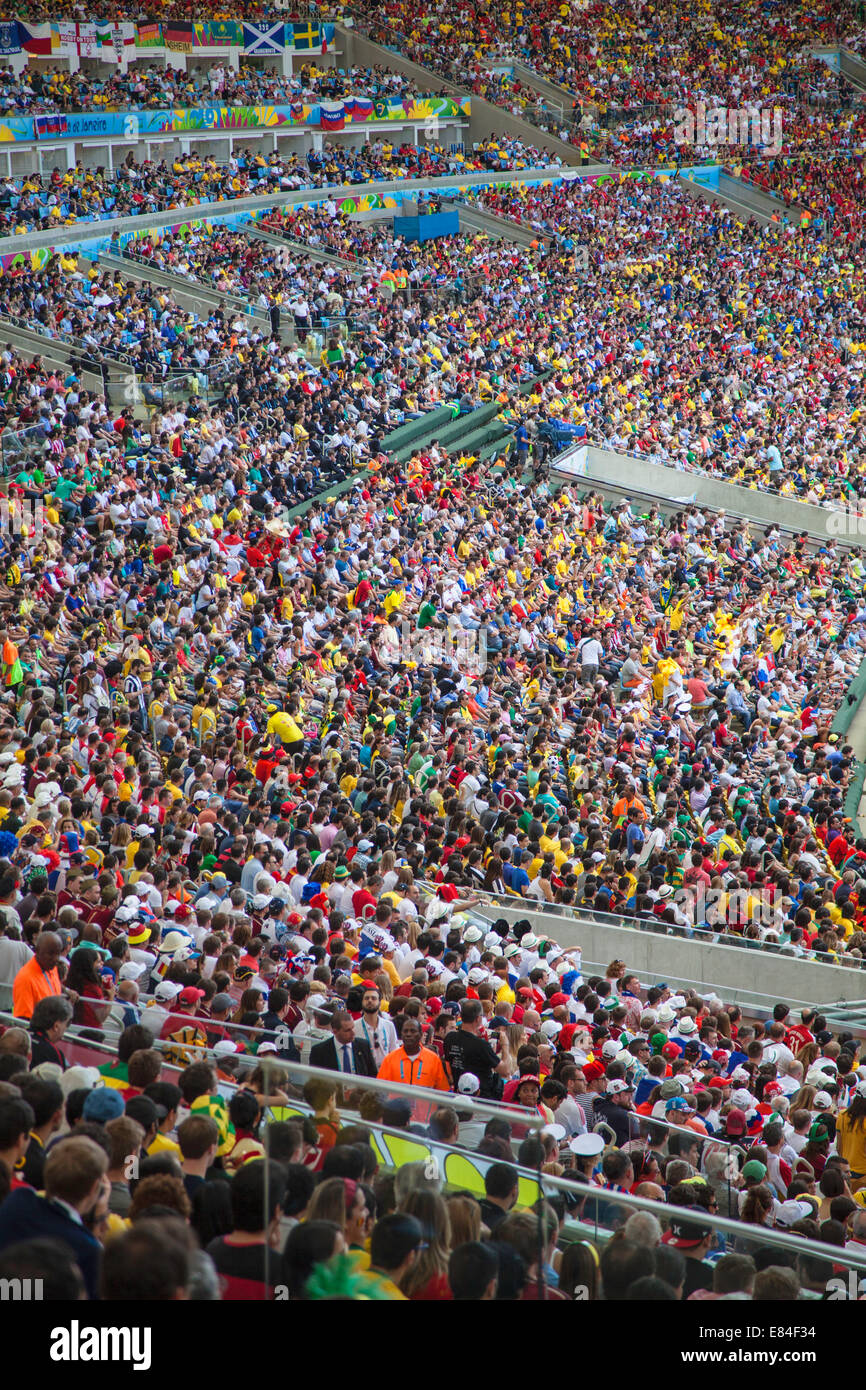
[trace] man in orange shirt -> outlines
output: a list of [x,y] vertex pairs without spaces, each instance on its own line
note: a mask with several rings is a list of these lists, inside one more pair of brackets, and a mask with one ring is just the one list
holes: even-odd
[[53,995],[60,995],[63,991],[57,966],[62,950],[61,938],[54,932],[43,931],[37,939],[33,956],[15,975],[13,983],[13,1012],[17,1018],[30,1019],[36,1003],[41,999]]
[[409,1085],[415,1085],[449,1092],[450,1086],[439,1053],[421,1046],[422,1029],[417,1019],[409,1017],[403,1023],[401,1045],[386,1055],[378,1072],[378,1079]]

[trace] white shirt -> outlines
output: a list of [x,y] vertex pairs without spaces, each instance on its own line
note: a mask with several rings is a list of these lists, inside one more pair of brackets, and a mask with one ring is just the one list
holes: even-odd
[[374,1027],[364,1014],[354,1023],[355,1036],[369,1043],[378,1070],[386,1054],[398,1048],[398,1040],[395,1026],[392,1020],[380,1014]]

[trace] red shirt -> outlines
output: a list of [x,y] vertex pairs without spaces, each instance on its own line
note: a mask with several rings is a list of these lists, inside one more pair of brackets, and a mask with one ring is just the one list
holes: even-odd
[[[363,888],[352,894],[352,905],[353,915],[357,918],[364,918],[374,914],[377,904],[377,899],[371,894],[367,888]],[[370,911],[365,911],[369,907]]]

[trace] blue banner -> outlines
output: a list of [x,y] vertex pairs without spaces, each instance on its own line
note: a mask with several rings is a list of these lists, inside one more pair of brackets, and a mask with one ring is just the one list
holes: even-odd
[[0,22],[0,54],[5,55],[21,53],[21,46],[19,32],[19,26],[16,20],[11,22]]

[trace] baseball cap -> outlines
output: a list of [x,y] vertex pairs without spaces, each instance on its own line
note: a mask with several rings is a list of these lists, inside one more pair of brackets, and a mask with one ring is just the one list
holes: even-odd
[[469,1072],[463,1072],[457,1084],[457,1089],[460,1094],[467,1095],[474,1095],[478,1093],[480,1089],[480,1083],[477,1076]]
[[547,1019],[542,1023],[540,1031],[546,1037],[551,1039],[556,1037],[562,1029],[563,1025],[553,1019]]
[[780,1203],[776,1208],[775,1221],[777,1226],[786,1227],[791,1227],[798,1221],[815,1216],[815,1210],[813,1204],[804,1200],[789,1199]]
[[147,968],[143,963],[130,961],[123,964],[120,969],[118,977],[120,981],[137,981]]
[[602,1057],[610,1059],[614,1058],[623,1050],[623,1044],[615,1039],[610,1038],[604,1042],[602,1049]]
[[698,1245],[712,1234],[712,1228],[695,1222],[676,1217],[671,1220],[669,1228],[662,1238],[662,1243],[677,1248],[690,1248]]
[[125,1108],[123,1097],[119,1091],[105,1086],[95,1088],[89,1093],[84,1103],[83,1116],[84,1120],[92,1120],[98,1123],[105,1123],[122,1115]]
[[156,988],[154,992],[154,997],[160,1001],[173,1001],[181,994],[183,987],[178,983],[166,980],[161,982]]
[[746,1131],[746,1116],[744,1111],[739,1108],[734,1108],[728,1112],[726,1119],[726,1129],[728,1133],[741,1135]]
[[611,1095],[615,1095],[635,1090],[635,1086],[621,1079],[615,1079],[608,1082],[606,1088],[606,1094]]
[[193,1004],[205,997],[205,991],[192,986],[188,986],[182,989],[180,996],[181,1002],[189,1004]]
[[767,1175],[768,1170],[765,1164],[756,1159],[752,1159],[745,1164],[742,1170],[742,1176],[747,1179],[754,1179],[761,1183]]

